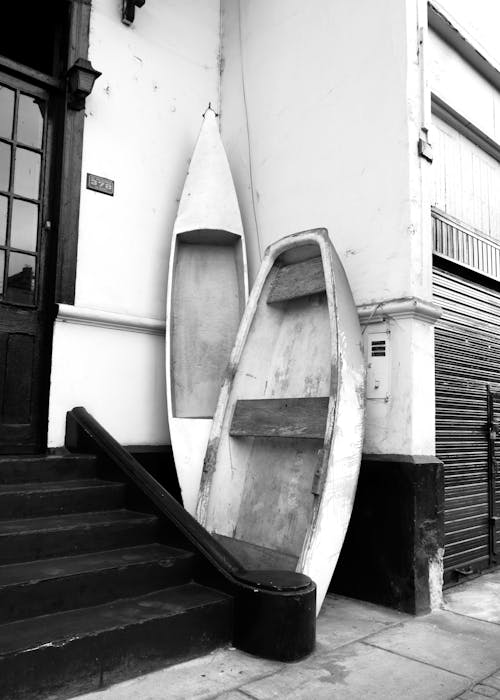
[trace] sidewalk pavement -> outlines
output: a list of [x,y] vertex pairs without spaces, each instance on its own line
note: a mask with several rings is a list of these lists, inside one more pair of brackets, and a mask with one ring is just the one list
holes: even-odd
[[328,596],[318,619],[316,651],[305,660],[291,664],[262,660],[233,649],[222,649],[200,658],[180,664],[82,696],[77,700],[353,700],[444,700],[455,698],[470,700],[500,699],[500,569],[447,591],[443,609],[422,617],[412,617],[389,609],[334,595]]

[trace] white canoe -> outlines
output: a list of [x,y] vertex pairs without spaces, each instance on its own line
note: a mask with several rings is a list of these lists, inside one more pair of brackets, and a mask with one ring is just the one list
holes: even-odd
[[248,296],[247,264],[244,235],[238,203],[228,162],[220,136],[215,113],[210,108],[206,113],[190,164],[179,206],[172,237],[169,268],[166,323],[166,376],[169,429],[178,478],[185,507],[192,515],[195,511],[204,456],[220,389],[226,367]]
[[286,569],[308,574],[317,584],[317,607],[319,611],[335,568],[351,514],[357,484],[363,440],[365,371],[358,317],[345,272],[325,229],[317,229],[288,236],[268,248],[242,319],[215,414],[204,464],[196,518],[249,569]]

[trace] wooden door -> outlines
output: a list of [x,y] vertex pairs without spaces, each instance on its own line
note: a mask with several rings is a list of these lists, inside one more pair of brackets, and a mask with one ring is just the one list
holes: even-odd
[[51,97],[46,90],[19,79],[0,73],[0,453],[29,453],[44,448],[46,436],[49,346],[50,338],[48,312],[49,207],[50,156],[52,137]]

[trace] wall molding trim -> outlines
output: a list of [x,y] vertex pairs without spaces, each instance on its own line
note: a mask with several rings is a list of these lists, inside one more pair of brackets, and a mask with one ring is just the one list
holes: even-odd
[[416,297],[401,298],[383,301],[376,303],[358,305],[357,309],[361,326],[379,323],[394,319],[410,318],[428,323],[433,325],[440,317],[442,313],[441,307],[430,301],[426,301]]
[[[63,304],[57,304],[58,312],[56,318],[56,323],[69,323],[109,328],[116,330],[164,335],[166,327],[165,321],[153,318],[143,317]],[[411,318],[433,324],[440,318],[442,312],[440,307],[435,303],[423,300],[417,297],[409,297],[368,304],[358,305],[357,309],[361,325],[375,324],[398,318]]]
[[56,318],[56,323],[69,323],[82,325],[86,325],[130,332],[136,332],[157,335],[164,335],[166,326],[164,321],[146,317],[141,317],[125,314],[121,314],[95,309],[74,306],[66,304],[57,304],[58,312]]

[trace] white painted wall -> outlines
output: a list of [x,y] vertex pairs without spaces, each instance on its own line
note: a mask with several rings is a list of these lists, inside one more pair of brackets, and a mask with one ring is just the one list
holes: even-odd
[[[240,201],[247,240],[251,282],[255,276],[264,247],[286,233],[326,225],[344,263],[358,305],[411,296],[430,299],[431,249],[427,163],[417,157],[417,141],[427,118],[422,47],[417,28],[427,20],[425,0],[385,0],[383,13],[371,0],[313,0],[307,4],[299,0],[221,0],[223,28],[222,133]],[[82,189],[76,306],[140,317],[163,318],[170,233],[189,158],[206,104],[218,100],[219,3],[214,0],[150,0],[136,14],[135,26],[127,28],[120,23],[115,0],[95,0],[93,5],[90,58],[102,74],[87,104],[83,170],[115,179],[117,192],[113,198]],[[81,343],[73,325],[60,322],[55,337],[50,414],[50,446],[62,444],[65,410],[86,400],[99,420],[112,423],[114,410],[123,417],[114,427],[121,442],[163,442],[168,439],[163,400],[140,374],[146,366],[161,367],[163,348],[156,337],[147,335],[148,352],[130,331],[96,330],[107,342]],[[393,376],[405,376],[405,381],[395,385],[390,401],[382,406],[367,405],[367,452],[422,454],[434,452],[432,330],[420,344],[412,327],[394,330]],[[425,404],[413,398],[425,386]],[[113,361],[116,352],[134,361]],[[137,379],[131,380],[132,366],[139,367]],[[113,385],[112,397],[102,389]],[[80,379],[67,385],[70,374]]]
[[449,105],[491,138],[500,143],[500,93],[483,77],[434,32],[429,31],[430,45],[429,78],[431,90]]
[[[410,154],[417,153],[413,133],[410,144],[408,97],[421,119],[414,95],[407,95],[410,63],[417,55],[416,33],[409,34],[405,4],[397,0],[387,0],[384,12],[368,0],[353,3],[348,0],[317,0],[307,3],[296,0],[255,0],[244,2],[223,1],[222,133],[239,191],[248,238],[255,238],[258,229],[261,250],[284,233],[321,225],[327,226],[345,263],[358,303],[430,291],[427,283],[418,290],[411,285],[410,239],[420,225],[410,218]],[[253,277],[259,260],[256,243],[250,251]]]
[[[389,313],[385,316],[383,308],[363,325],[363,335],[367,337],[371,332],[387,334],[387,340],[390,366],[388,388],[388,400],[381,399],[367,399],[366,428],[364,452],[370,454],[396,454],[435,455],[434,434],[434,406],[435,402],[434,387],[434,331],[431,319],[412,318]],[[432,425],[428,417],[432,416]],[[380,315],[385,319],[381,322]]]
[[443,211],[461,220],[465,223],[500,241],[500,163],[438,117],[434,116],[432,138],[434,160],[432,169],[433,181],[431,203]]
[[53,366],[61,380],[53,384],[51,394],[51,407],[54,412],[60,407],[60,411],[49,424],[49,445],[58,446],[64,443],[65,411],[76,406],[84,406],[120,443],[128,445],[147,444],[157,444],[166,441],[165,432],[167,421],[165,394],[164,335],[122,330],[86,324],[59,321],[55,324],[54,337]]
[[[94,67],[102,72],[86,105],[78,258],[75,306],[127,315],[133,320],[145,317],[164,320],[168,255],[172,228],[189,160],[207,103],[218,104],[219,0],[149,0],[137,13],[132,27],[121,24],[121,3],[116,0],[93,0],[92,7],[89,57]],[[54,341],[49,420],[49,446],[63,444],[65,412],[75,405],[86,405],[123,443],[162,443],[168,440],[164,388],[164,346],[157,336],[128,331],[57,323]],[[87,171],[115,180],[114,198],[84,188]]]
[[[247,236],[251,281],[255,275],[263,249],[282,235],[317,226],[327,227],[346,269],[358,305],[409,296],[431,299],[431,244],[427,163],[416,155],[421,126],[429,126],[422,52],[417,26],[426,23],[426,3],[416,0],[385,0],[384,9],[369,0],[313,0],[305,4],[302,0],[253,0],[249,2],[222,0],[222,41],[224,64],[222,79],[222,133],[234,175]],[[386,453],[429,454],[434,453],[433,344],[432,328],[424,335],[407,326],[418,321],[409,321],[394,330],[393,376],[404,374],[405,381],[394,385],[390,402],[380,405],[368,402],[365,451]],[[423,385],[425,402],[414,399]]]

